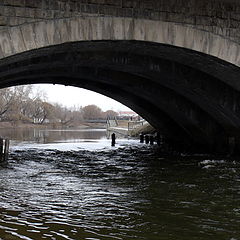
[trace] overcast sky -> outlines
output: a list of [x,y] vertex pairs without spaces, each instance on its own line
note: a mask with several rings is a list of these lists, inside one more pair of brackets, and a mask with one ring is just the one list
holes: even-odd
[[121,110],[128,110],[130,109],[114,100],[97,93],[83,89],[75,87],[65,86],[61,85],[43,84],[37,84],[37,87],[41,89],[46,93],[48,101],[52,103],[59,103],[63,105],[68,107],[79,106],[84,106],[92,104],[94,104],[100,107],[103,111],[110,110],[118,111]]

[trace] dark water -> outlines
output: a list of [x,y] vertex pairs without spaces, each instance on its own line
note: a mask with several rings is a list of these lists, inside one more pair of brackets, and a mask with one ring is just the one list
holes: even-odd
[[143,146],[134,141],[119,140],[116,148],[110,148],[103,136],[98,138],[93,137],[90,141],[71,140],[66,139],[68,147],[64,149],[62,141],[55,140],[54,144],[25,144],[12,147],[8,167],[0,169],[0,239],[86,239],[91,240],[104,239],[144,239],[148,240],[161,239],[197,239],[217,239],[236,240],[240,239],[240,164],[238,160],[212,159],[205,157],[162,157],[156,148]]

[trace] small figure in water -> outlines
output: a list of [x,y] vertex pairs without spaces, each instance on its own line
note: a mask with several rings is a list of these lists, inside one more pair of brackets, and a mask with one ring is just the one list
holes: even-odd
[[116,136],[114,132],[111,136],[112,140],[111,146],[115,146],[116,142]]

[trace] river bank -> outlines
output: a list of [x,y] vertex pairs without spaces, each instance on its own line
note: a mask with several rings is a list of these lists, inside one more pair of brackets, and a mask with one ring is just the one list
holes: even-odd
[[31,128],[46,129],[50,129],[48,128],[55,129],[66,129],[70,128],[83,129],[91,128],[102,129],[106,128],[106,124],[102,123],[95,123],[83,122],[77,125],[65,125],[58,123],[49,123],[39,124],[29,123],[17,122],[19,123],[11,122],[0,122],[0,129],[13,128]]

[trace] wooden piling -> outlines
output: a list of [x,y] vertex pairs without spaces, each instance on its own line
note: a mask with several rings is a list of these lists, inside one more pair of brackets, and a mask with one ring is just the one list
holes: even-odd
[[158,132],[156,136],[157,145],[160,146],[161,142],[161,136],[159,132]]
[[149,140],[149,135],[145,135],[145,143],[148,144],[149,144],[150,138]]
[[4,142],[2,138],[0,138],[0,162],[4,161],[3,160],[4,152]]
[[9,147],[9,143],[10,143],[9,139],[5,139],[5,140],[1,138],[0,139],[0,162],[6,162],[8,159]]
[[116,136],[114,132],[111,137],[112,140],[111,145],[111,146],[115,146],[116,142]]
[[235,137],[230,137],[228,138],[229,150],[229,155],[233,155],[235,150],[236,140],[235,142]]
[[154,139],[153,135],[150,135],[149,139],[150,143],[150,145],[153,145],[154,143]]
[[4,161],[6,162],[8,160],[9,148],[9,141],[10,143],[9,139],[5,139],[4,155]]

